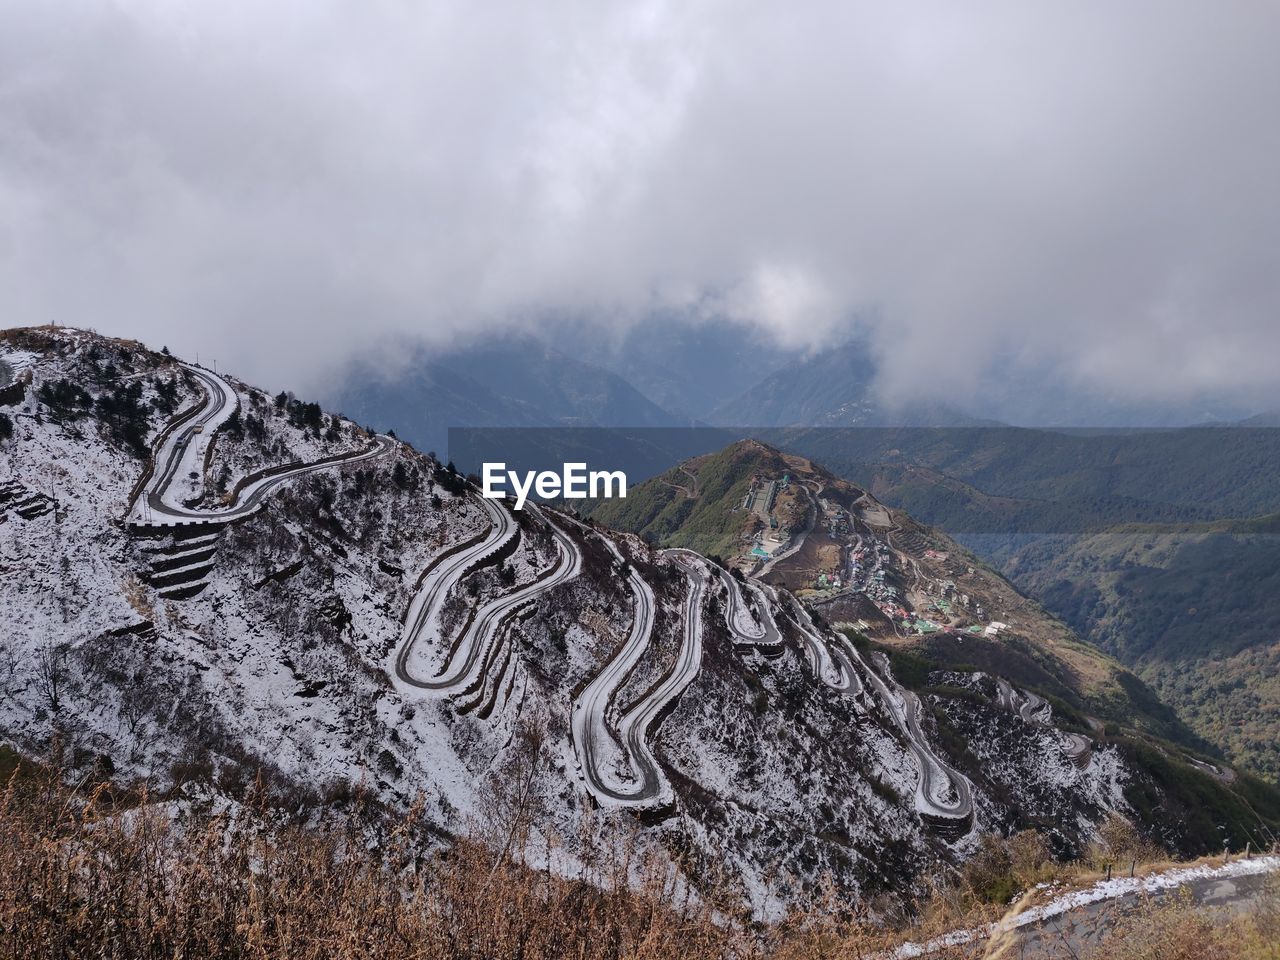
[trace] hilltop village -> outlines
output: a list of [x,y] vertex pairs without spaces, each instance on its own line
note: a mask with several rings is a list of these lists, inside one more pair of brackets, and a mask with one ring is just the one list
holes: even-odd
[[997,635],[1008,626],[984,601],[986,578],[964,557],[934,547],[923,530],[902,522],[870,495],[836,478],[819,475],[805,458],[781,455],[783,469],[757,472],[750,477],[746,492],[735,510],[742,518],[741,552],[727,559],[745,574],[784,585],[813,604],[835,610],[872,605],[865,616],[852,618],[850,625],[876,633],[874,619],[900,636],[921,636],[935,633]]

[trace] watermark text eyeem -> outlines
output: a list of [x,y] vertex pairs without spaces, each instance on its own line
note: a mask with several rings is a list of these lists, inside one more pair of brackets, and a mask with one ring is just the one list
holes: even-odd
[[549,470],[540,472],[528,471],[522,476],[515,471],[508,471],[504,462],[485,462],[482,471],[482,496],[492,499],[505,499],[507,494],[503,488],[508,484],[515,495],[515,510],[522,510],[531,492],[542,500],[562,497],[566,499],[605,498],[626,498],[627,478],[623,471],[588,471],[585,463],[564,463],[560,474]]

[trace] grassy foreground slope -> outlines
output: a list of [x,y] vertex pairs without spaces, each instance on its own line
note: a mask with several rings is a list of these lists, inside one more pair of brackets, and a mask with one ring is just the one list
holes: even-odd
[[[1056,863],[1041,836],[1026,830],[1007,839],[989,836],[968,864],[939,873],[928,894],[897,911],[869,912],[866,904],[829,893],[773,922],[759,922],[714,895],[692,898],[668,881],[663,862],[591,837],[591,859],[569,876],[523,864],[510,850],[529,840],[529,818],[477,822],[440,848],[414,815],[383,822],[356,799],[335,805],[322,815],[287,815],[262,795],[251,795],[235,816],[188,805],[181,827],[170,816],[169,803],[115,789],[110,782],[86,783],[77,791],[29,763],[0,796],[0,960],[53,957],[189,958],[193,960],[447,960],[460,957],[603,960],[678,957],[694,960],[815,960],[819,958],[916,955],[918,943],[938,943],[937,960],[1021,955],[1015,926],[987,941],[955,936],[1097,882],[1104,864],[1139,863],[1140,876],[1169,868],[1150,847],[1120,821],[1108,821],[1086,856],[1076,863]],[[1084,957],[1123,960],[1164,956],[1184,960],[1274,960],[1280,935],[1280,888],[1272,888],[1246,913],[1227,915],[1189,909],[1178,900],[1143,905]],[[507,813],[520,788],[495,781],[494,814]]]

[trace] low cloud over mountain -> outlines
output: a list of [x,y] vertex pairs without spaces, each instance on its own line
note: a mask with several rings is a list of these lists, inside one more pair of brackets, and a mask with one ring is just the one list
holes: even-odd
[[[784,346],[814,349],[860,325],[873,337],[884,398],[983,390],[983,380],[1029,363],[1110,392],[1168,398],[1224,389],[1259,409],[1274,405],[1280,219],[1274,6],[1166,4],[1034,6],[993,2],[963,9],[827,3],[809,6],[656,4],[613,9],[573,1],[548,5],[222,4],[179,10],[164,4],[18,1],[0,11],[0,275],[6,323],[72,322],[145,337],[225,362],[274,386],[316,387],[317,370],[381,336],[409,334],[442,344],[565,315],[612,328],[640,323],[656,309],[738,320]],[[942,364],[963,377],[918,376],[926,364]]]

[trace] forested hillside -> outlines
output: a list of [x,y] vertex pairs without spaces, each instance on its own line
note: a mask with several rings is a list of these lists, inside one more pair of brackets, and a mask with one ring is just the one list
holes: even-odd
[[[1274,780],[1280,779],[1280,536],[1271,533],[1227,532],[1218,525],[1179,533],[1138,531],[1131,528],[1081,538],[1057,537],[1040,539],[1011,554],[1005,571],[1077,630],[1136,669],[1200,736],[1221,746],[1232,759]],[[1234,526],[1238,529],[1266,528],[1270,517]]]

